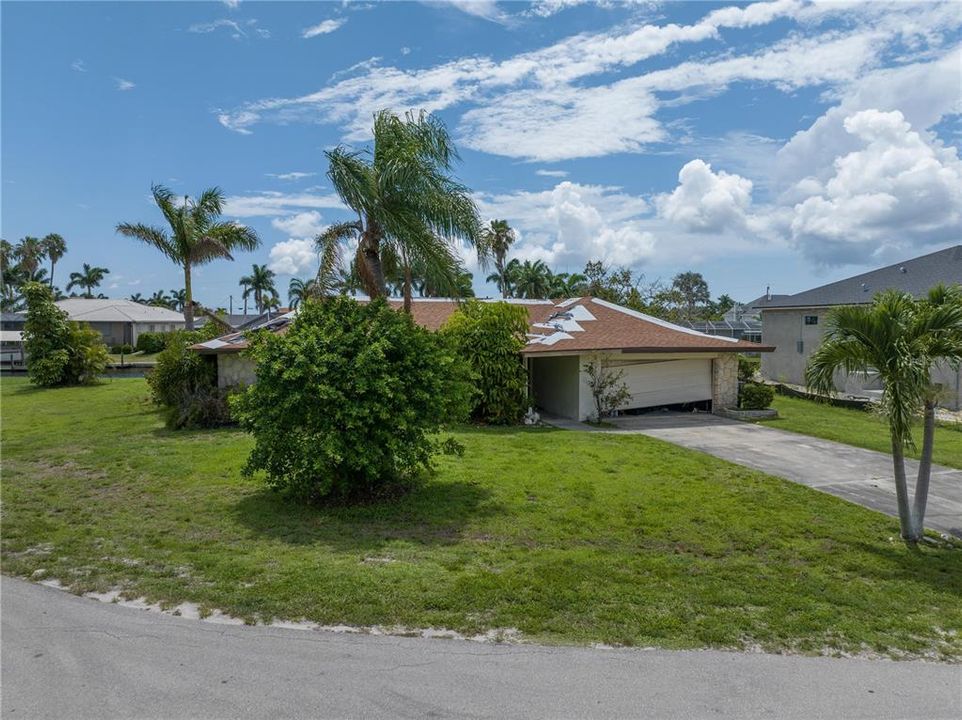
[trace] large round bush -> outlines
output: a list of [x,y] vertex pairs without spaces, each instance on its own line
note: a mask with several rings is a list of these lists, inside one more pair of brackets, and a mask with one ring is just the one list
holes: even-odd
[[304,304],[285,334],[254,333],[249,352],[257,365],[257,382],[232,400],[232,414],[256,439],[244,471],[265,471],[269,485],[299,499],[309,501],[349,499],[374,496],[388,487],[408,483],[430,466],[431,457],[445,445],[436,436],[446,423],[466,418],[470,388],[468,368],[448,346],[443,336],[416,326],[408,315],[394,310],[381,300],[361,305],[349,297],[336,297]]

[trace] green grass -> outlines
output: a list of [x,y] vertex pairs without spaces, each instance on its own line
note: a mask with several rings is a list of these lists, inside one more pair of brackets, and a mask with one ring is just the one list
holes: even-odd
[[144,380],[120,379],[90,388],[37,390],[19,379],[2,382],[3,516],[2,558],[4,573],[60,579],[75,591],[115,589],[170,605],[190,601],[255,621],[274,618],[363,625],[448,628],[468,633],[516,627],[526,639],[552,643],[604,643],[681,648],[708,646],[803,651],[865,651],[959,659],[962,651],[962,550],[942,546],[911,551],[898,542],[895,520],[827,495],[645,437],[537,429],[463,429],[456,434],[466,447],[464,458],[446,457],[421,488],[396,502],[349,508],[307,508],[291,505],[239,474],[251,441],[240,431],[170,432],[147,401]]
[[[842,408],[805,399],[776,395],[772,407],[778,410],[779,418],[761,421],[769,426],[891,454],[891,447],[887,425],[883,418],[871,411]],[[962,469],[962,425],[943,425],[936,427],[933,458],[935,463]],[[921,432],[919,428],[915,434],[917,445],[921,446]],[[912,457],[918,457],[917,449],[907,453]]]

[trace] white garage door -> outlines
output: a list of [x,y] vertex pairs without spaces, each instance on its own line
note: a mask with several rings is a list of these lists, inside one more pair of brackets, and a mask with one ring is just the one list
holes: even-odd
[[709,400],[712,396],[711,389],[711,359],[687,359],[650,362],[641,361],[634,363],[617,364],[624,373],[624,380],[628,385],[632,398],[624,405],[622,409],[651,407]]

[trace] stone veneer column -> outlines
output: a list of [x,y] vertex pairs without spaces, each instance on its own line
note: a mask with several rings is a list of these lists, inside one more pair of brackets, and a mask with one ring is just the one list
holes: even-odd
[[720,409],[737,408],[738,394],[738,361],[736,353],[726,353],[712,360],[712,402],[713,412]]

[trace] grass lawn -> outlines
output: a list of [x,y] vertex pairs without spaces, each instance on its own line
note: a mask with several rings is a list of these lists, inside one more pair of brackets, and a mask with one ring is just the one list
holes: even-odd
[[682,648],[707,646],[821,652],[827,649],[962,659],[962,550],[946,547],[910,551],[898,542],[895,520],[818,492],[645,437],[528,429],[463,429],[456,433],[467,449],[464,458],[444,458],[423,487],[397,502],[352,508],[303,508],[288,504],[239,473],[251,441],[240,431],[169,432],[147,401],[143,379],[117,379],[92,388],[38,390],[19,379],[2,382],[3,516],[2,556],[4,573],[59,579],[76,591],[122,588],[126,595],[174,605],[187,600],[255,621],[279,618],[337,624],[448,628],[468,633],[515,627],[529,640],[557,643],[605,643]]
[[[762,421],[769,426],[891,454],[891,447],[887,424],[884,419],[873,412],[832,406],[826,403],[780,395],[776,395],[772,407],[778,410],[780,418]],[[934,463],[962,469],[962,425],[945,425],[936,427],[934,450]],[[921,426],[915,433],[917,444],[921,447]],[[909,456],[918,457],[918,451],[910,452]]]

